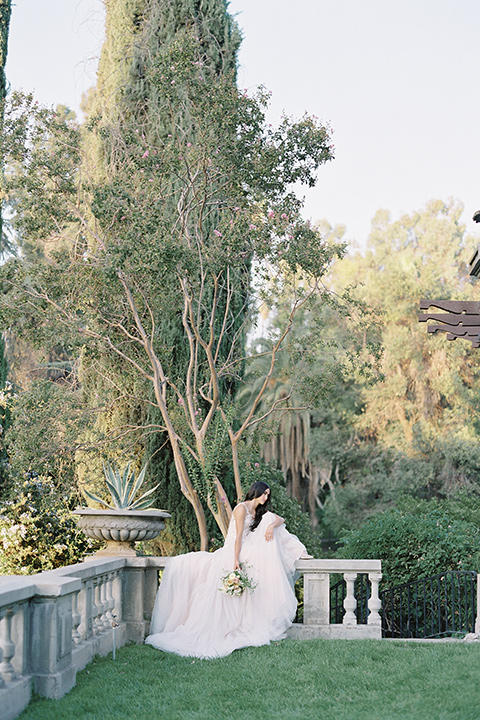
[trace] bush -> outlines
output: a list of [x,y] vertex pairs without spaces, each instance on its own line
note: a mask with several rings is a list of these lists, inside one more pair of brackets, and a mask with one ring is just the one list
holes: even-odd
[[14,485],[13,491],[15,499],[3,503],[0,509],[0,575],[26,575],[60,567],[80,561],[94,547],[94,543],[80,531],[70,513],[69,500],[58,495],[53,486],[44,478],[36,477]]
[[347,532],[342,538],[343,545],[337,553],[337,557],[348,558],[378,558],[382,560],[383,586],[389,587],[413,580],[431,576],[450,570],[480,570],[480,528],[476,523],[455,517],[454,513],[447,513],[440,503],[420,502],[416,504],[411,500],[406,503],[406,509],[390,509],[372,516],[357,530]]

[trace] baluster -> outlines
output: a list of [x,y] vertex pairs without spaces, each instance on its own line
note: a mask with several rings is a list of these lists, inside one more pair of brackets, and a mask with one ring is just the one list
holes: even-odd
[[358,573],[344,573],[344,577],[346,584],[346,595],[344,601],[345,614],[343,620],[343,625],[357,625],[357,619],[355,615],[355,611],[357,604],[354,593],[354,584]]
[[93,579],[93,603],[92,601],[93,609],[93,631],[94,635],[99,635],[102,631],[102,621],[101,623],[102,606],[100,596],[100,580],[98,576]]
[[[3,644],[1,638],[1,632],[0,634],[0,669],[3,664]],[[0,670],[0,689],[5,687],[5,682],[1,669]],[[0,631],[1,629],[2,622],[4,615],[5,614],[0,611]]]
[[103,575],[101,579],[101,587],[102,609],[102,614],[101,618],[102,622],[102,630],[105,631],[110,629],[111,625],[109,617],[109,603],[107,594],[108,588],[108,573]]
[[110,628],[112,624],[113,612],[115,605],[115,601],[113,595],[113,584],[115,573],[111,571],[107,577],[106,589],[107,609],[107,615],[109,626]]
[[104,576],[99,576],[97,580],[98,584],[98,613],[96,621],[99,633],[103,633],[105,629],[105,616],[104,593]]
[[118,570],[113,572],[112,577],[112,585],[113,607],[113,611],[116,617],[118,622],[122,619],[123,611],[123,597],[122,576]]
[[475,628],[474,632],[478,635],[480,635],[480,573],[478,573],[477,576],[477,602],[476,615]]
[[2,624],[4,629],[3,636],[3,659],[0,665],[0,673],[7,681],[11,681],[17,677],[11,661],[15,654],[15,645],[12,640],[11,634],[12,618],[14,614],[13,608],[9,606],[3,613],[3,620]]
[[381,618],[379,612],[381,605],[381,601],[379,595],[379,583],[382,577],[382,573],[369,573],[369,578],[371,585],[371,594],[368,602],[368,606],[370,613],[368,617],[367,625],[381,626]]
[[79,627],[81,622],[81,616],[78,609],[78,594],[80,594],[76,592],[72,594],[72,639],[74,644],[77,645],[81,643],[82,637],[79,631]]

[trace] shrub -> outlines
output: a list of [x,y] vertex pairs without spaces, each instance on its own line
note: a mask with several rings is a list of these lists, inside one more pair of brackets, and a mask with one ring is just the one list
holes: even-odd
[[337,553],[337,557],[350,558],[378,558],[382,560],[383,586],[392,586],[420,578],[428,577],[450,570],[480,570],[480,527],[475,523],[460,519],[445,511],[439,503],[419,502],[415,506],[411,500],[409,509],[390,509],[372,516],[359,529],[347,532],[342,538],[343,545]]
[[69,500],[58,495],[54,487],[45,478],[35,477],[22,482],[17,482],[13,489],[13,499],[4,503],[0,508],[0,575],[26,575],[56,568],[80,561],[94,547],[94,543],[80,531],[70,513]]

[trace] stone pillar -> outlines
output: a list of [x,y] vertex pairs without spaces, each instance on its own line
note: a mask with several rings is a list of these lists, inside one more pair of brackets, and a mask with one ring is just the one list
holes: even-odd
[[149,631],[151,616],[158,587],[158,574],[165,564],[165,558],[149,557],[125,558],[125,564],[122,574],[122,618],[126,625],[126,641],[138,643],[143,643]]
[[146,635],[146,623],[144,615],[145,579],[145,567],[134,567],[128,566],[124,568],[122,575],[122,610],[123,620],[126,624],[126,638],[127,642],[133,642],[138,644],[143,643]]
[[148,621],[150,621],[159,585],[159,569],[156,567],[147,567],[145,570],[145,589],[144,604],[145,616]]
[[76,578],[59,578],[52,582],[39,583],[36,587],[36,593],[31,605],[30,634],[29,640],[30,648],[29,655],[34,686],[37,693],[50,698],[60,698],[74,686],[76,673],[72,663],[72,595],[80,590],[81,582]]
[[315,571],[304,571],[304,617],[303,621],[304,625],[330,625],[330,576],[328,573]]

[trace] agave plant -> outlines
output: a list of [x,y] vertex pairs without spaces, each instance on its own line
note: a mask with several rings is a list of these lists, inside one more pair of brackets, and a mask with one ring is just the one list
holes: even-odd
[[158,485],[144,493],[136,501],[135,498],[145,480],[146,464],[142,469],[136,479],[134,470],[130,475],[130,461],[124,469],[122,474],[113,466],[109,463],[103,466],[106,483],[114,504],[109,504],[104,500],[88,490],[84,490],[85,495],[92,500],[101,504],[106,508],[110,509],[129,510],[136,510],[145,509],[151,506],[153,502],[152,494],[157,489]]

